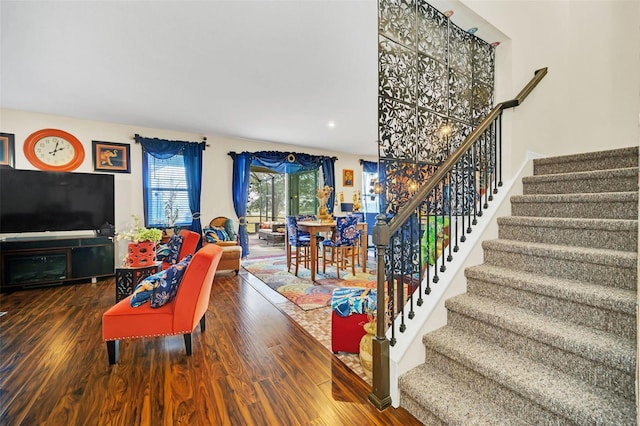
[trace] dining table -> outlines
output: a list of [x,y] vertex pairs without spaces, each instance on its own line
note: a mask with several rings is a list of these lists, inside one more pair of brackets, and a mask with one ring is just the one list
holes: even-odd
[[[315,221],[298,221],[297,226],[298,230],[308,232],[310,235],[311,263],[310,267],[311,273],[311,280],[315,281],[317,272],[318,246],[317,233],[334,233],[336,226],[336,221],[324,222],[317,220]],[[362,271],[366,273],[368,240],[368,230],[366,222],[357,222],[357,229],[362,231],[361,234],[362,237],[360,241],[361,246],[362,264]],[[289,257],[290,255],[290,248],[287,243],[287,251]]]

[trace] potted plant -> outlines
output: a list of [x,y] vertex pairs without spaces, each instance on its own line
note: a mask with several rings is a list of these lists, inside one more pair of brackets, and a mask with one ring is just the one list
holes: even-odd
[[117,238],[129,240],[127,256],[124,261],[125,265],[129,267],[139,267],[148,266],[156,261],[156,247],[162,238],[162,230],[154,228],[147,228],[141,225],[138,217],[133,214],[134,225],[130,230],[123,232],[117,234]]
[[164,231],[167,236],[170,237],[173,235],[178,233],[179,231],[178,227],[175,225],[179,215],[179,206],[175,205],[176,193],[175,191],[171,191],[167,200],[164,205],[165,215],[167,221],[167,225]]

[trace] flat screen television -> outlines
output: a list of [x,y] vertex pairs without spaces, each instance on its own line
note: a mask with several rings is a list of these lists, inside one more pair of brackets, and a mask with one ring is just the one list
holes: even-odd
[[57,231],[98,230],[106,223],[113,225],[115,221],[114,194],[114,175],[100,174],[20,170],[4,167],[0,169],[0,233],[12,233]]

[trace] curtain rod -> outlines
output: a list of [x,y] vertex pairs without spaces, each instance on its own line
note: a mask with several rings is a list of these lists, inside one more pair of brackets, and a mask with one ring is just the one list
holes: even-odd
[[[258,151],[254,152],[249,153],[251,154],[255,154],[257,152],[271,152],[275,152],[283,154],[287,153],[300,154],[300,153],[292,151]],[[318,157],[329,158],[329,159],[338,160],[338,157],[334,156],[333,157],[320,155],[310,154],[304,154],[307,155]],[[238,154],[235,151],[231,151],[227,153],[230,156]]]
[[[200,142],[182,141],[170,141],[173,142],[178,142],[197,143],[205,143],[206,148],[211,146],[207,143],[206,144],[207,138],[205,135],[202,139],[204,139]],[[143,137],[136,133],[136,134],[131,138],[135,140],[135,143],[139,143],[136,138]],[[157,137],[156,139],[158,139]]]

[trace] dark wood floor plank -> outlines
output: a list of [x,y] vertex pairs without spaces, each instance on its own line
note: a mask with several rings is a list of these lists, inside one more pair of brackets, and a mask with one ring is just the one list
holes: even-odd
[[101,316],[114,302],[114,279],[101,280],[97,283],[23,291],[0,295],[0,310],[10,312],[0,318],[0,425],[29,424],[128,425],[285,425],[420,424],[404,410],[391,408],[379,413],[367,400],[369,386],[278,308],[247,283],[243,277],[230,274],[216,277],[207,316],[207,330],[202,334],[197,326],[193,334],[193,356],[186,356],[182,336],[170,336],[120,342],[119,363],[113,366],[108,365],[105,345],[101,338]]

